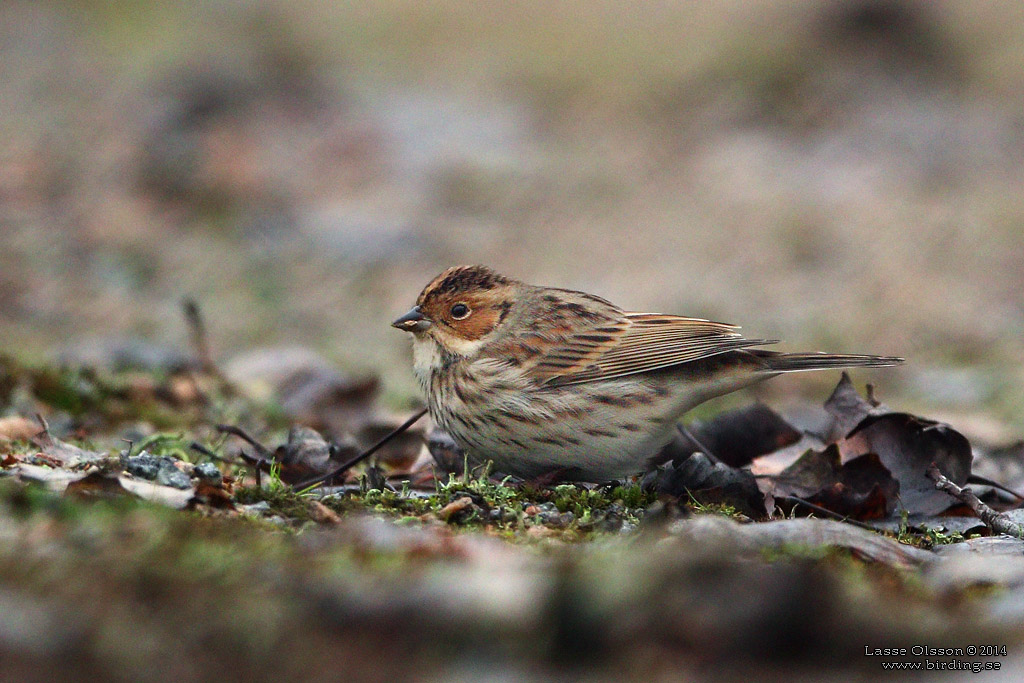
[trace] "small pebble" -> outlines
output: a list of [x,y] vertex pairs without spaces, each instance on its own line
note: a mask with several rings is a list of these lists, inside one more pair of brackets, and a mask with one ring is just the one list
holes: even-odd
[[565,528],[574,521],[575,517],[572,512],[559,513],[546,511],[541,513],[539,516],[540,521],[545,525],[554,528]]
[[191,487],[190,477],[176,467],[174,459],[166,456],[156,457],[144,451],[138,455],[127,458],[124,469],[138,478],[149,480],[165,486],[181,489],[187,489]]
[[270,504],[266,501],[259,501],[259,502],[247,505],[239,506],[240,513],[256,517],[260,517],[265,513],[270,511]]
[[173,465],[167,466],[162,466],[158,472],[155,481],[162,485],[180,489],[187,489],[191,488],[191,481],[190,477]]
[[137,477],[148,480],[155,480],[160,469],[160,459],[144,451],[138,455],[127,458],[125,466],[125,470]]
[[203,462],[195,465],[193,470],[195,476],[204,481],[219,484],[222,480],[222,474],[218,468],[212,462]]

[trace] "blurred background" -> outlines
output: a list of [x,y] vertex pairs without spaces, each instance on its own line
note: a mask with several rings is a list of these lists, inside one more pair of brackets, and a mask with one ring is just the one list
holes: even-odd
[[[997,442],[1021,434],[1024,417],[1024,5],[1018,2],[825,0],[620,3],[616,0],[431,1],[195,0],[187,4],[118,0],[4,0],[0,16],[0,351],[40,362],[85,339],[132,337],[186,347],[180,300],[193,295],[202,306],[217,359],[265,345],[305,345],[352,373],[380,373],[394,406],[415,396],[407,336],[389,327],[432,276],[449,265],[480,262],[532,283],[584,289],[632,309],[695,315],[742,324],[747,334],[785,339],[784,349],[899,354],[910,360],[904,369],[863,374],[889,403],[950,419],[967,433]],[[769,383],[766,398],[823,397],[836,377],[801,376]]]

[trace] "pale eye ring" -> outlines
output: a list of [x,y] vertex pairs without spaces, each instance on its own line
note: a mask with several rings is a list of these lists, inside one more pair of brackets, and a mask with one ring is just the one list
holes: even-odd
[[450,310],[452,318],[456,320],[462,320],[468,317],[471,312],[470,308],[464,303],[459,302],[453,305]]

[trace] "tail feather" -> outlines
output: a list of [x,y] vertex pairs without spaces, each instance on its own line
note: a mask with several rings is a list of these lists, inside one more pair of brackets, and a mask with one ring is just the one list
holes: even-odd
[[896,357],[852,354],[834,354],[817,352],[795,353],[784,353],[762,352],[758,354],[766,361],[770,370],[774,372],[794,372],[824,369],[852,368],[857,367],[885,367],[897,365],[904,362],[904,358]]

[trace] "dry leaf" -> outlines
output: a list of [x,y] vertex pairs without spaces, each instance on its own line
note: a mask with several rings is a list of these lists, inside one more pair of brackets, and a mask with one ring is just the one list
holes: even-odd
[[944,493],[936,489],[933,481],[926,476],[927,467],[934,462],[945,476],[958,485],[964,486],[970,473],[972,457],[970,444],[965,437],[948,425],[904,413],[887,413],[866,417],[839,446],[844,456],[875,453],[899,484],[900,507],[912,514],[935,514],[949,508],[953,501]]
[[46,429],[32,436],[31,441],[42,450],[44,455],[59,462],[62,466],[71,467],[84,463],[94,462],[105,458],[105,454],[85,450],[52,437]]
[[877,455],[870,453],[844,463],[840,462],[839,450],[834,444],[822,451],[809,451],[796,462],[773,479],[771,492],[774,497],[795,496],[830,510],[840,515],[862,520],[886,518],[895,510],[900,486],[880,461]]
[[685,499],[692,495],[702,503],[724,503],[732,505],[748,516],[762,519],[766,514],[765,496],[759,489],[757,481],[749,471],[713,461],[703,453],[696,453],[687,458],[660,466],[642,479],[641,486],[646,490]]
[[697,442],[684,432],[682,438],[690,453],[707,451],[724,464],[739,467],[747,464],[759,456],[777,451],[798,441],[802,434],[768,407],[760,403],[755,403],[748,406],[722,413],[709,420],[692,424],[688,429]]

